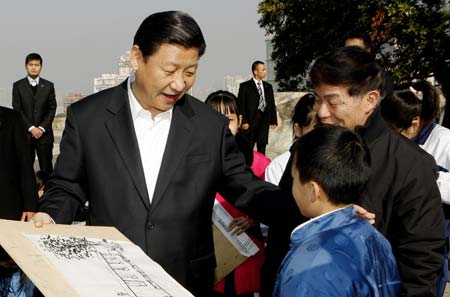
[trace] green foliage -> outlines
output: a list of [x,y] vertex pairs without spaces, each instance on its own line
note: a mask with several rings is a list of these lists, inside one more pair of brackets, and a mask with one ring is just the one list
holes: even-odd
[[266,0],[259,3],[258,11],[261,16],[259,23],[272,38],[274,48],[272,56],[276,66],[276,78],[281,90],[298,90],[307,74],[308,68],[315,59],[331,50],[343,45],[344,39],[348,32],[357,29],[368,32],[372,40],[372,50],[386,70],[391,73],[396,83],[429,76],[438,62],[446,58],[450,58],[450,14],[448,8],[443,10],[446,0],[338,0]]

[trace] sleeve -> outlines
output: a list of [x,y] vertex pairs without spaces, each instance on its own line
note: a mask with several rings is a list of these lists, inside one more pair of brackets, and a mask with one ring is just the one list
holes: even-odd
[[440,171],[439,174],[437,181],[438,186],[441,196],[442,203],[444,203],[448,205],[450,205],[450,172],[446,172]]
[[273,125],[278,125],[277,118],[277,114],[275,100],[273,89],[271,85],[270,86],[270,92],[271,92],[270,96],[271,100],[270,104],[272,105],[271,107],[270,124]]
[[51,126],[56,112],[57,105],[55,91],[53,83],[51,83],[50,89],[48,97],[48,108],[42,121],[39,125],[45,129],[45,131],[47,131],[51,130]]
[[84,206],[87,200],[86,191],[86,186],[87,182],[86,177],[83,156],[82,145],[80,137],[78,124],[74,113],[69,106],[65,127],[60,145],[60,154],[55,165],[55,168],[52,176],[46,185],[46,190],[39,204],[39,211],[47,213],[53,218],[56,223],[71,223],[80,207]]
[[21,96],[16,83],[13,85],[12,94],[12,106],[14,110],[18,111],[21,115],[25,124],[25,127],[28,129],[33,126],[33,124],[31,120],[25,115],[22,104]]
[[18,165],[20,172],[20,184],[21,196],[23,200],[23,211],[29,211],[34,212],[36,211],[38,199],[36,183],[32,162],[30,159],[29,146],[27,142],[26,135],[26,130],[21,117],[17,112],[17,116],[15,120],[14,131],[14,143],[17,154],[19,156],[18,161]]
[[248,118],[247,114],[248,112],[246,107],[247,97],[246,99],[245,84],[244,86],[242,82],[239,87],[237,104],[238,104],[239,113],[242,115],[242,125],[244,124],[248,124]]
[[423,157],[412,162],[415,166],[407,172],[403,182],[399,181],[401,189],[394,199],[394,202],[391,225],[387,235],[390,239],[397,261],[402,280],[400,296],[436,296],[436,281],[444,260],[444,221],[439,190],[436,183],[435,163],[431,156]]

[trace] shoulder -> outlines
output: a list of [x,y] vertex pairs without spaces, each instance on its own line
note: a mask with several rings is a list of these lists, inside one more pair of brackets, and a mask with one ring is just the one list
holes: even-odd
[[240,87],[245,87],[243,88],[250,86],[251,86],[252,83],[254,83],[253,79],[248,79],[250,80],[245,81],[241,83],[240,82]]
[[263,81],[263,83],[264,87],[268,88],[272,88],[272,85],[266,81]]
[[408,168],[416,167],[418,162],[423,165],[428,164],[434,168],[435,164],[433,157],[415,143],[409,139],[398,133],[390,129],[381,137],[374,149],[375,153],[386,150],[386,147],[389,151],[390,157],[396,159],[399,163],[404,165]]
[[26,78],[21,78],[23,79],[20,79],[16,81],[13,83],[13,87],[16,87],[21,85],[25,83],[27,80]]
[[41,77],[40,79],[42,82],[43,83],[46,85],[54,86],[52,85],[54,85],[53,82],[52,82]]
[[100,107],[106,107],[113,97],[120,96],[119,93],[123,96],[125,101],[128,99],[128,96],[126,88],[124,90],[120,84],[118,86],[103,90],[96,93],[90,95],[72,104],[70,107],[71,110],[77,112],[87,111],[99,108]]
[[205,121],[211,121],[211,123],[223,123],[228,119],[219,112],[215,110],[205,103],[194,97],[186,94],[184,99],[185,101],[184,103],[180,102],[182,104],[186,104],[187,106],[183,108],[192,110],[195,115],[196,116]]
[[20,116],[19,112],[18,112],[15,110],[8,108],[0,106],[0,115],[5,118],[9,118],[13,119],[21,117]]

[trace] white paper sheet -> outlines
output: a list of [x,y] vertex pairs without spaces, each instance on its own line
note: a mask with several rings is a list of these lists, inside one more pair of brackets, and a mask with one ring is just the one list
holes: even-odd
[[70,237],[50,235],[35,235],[23,234],[38,247],[63,274],[67,280],[80,296],[93,297],[133,296],[138,297],[192,297],[192,295],[163,270],[161,266],[152,260],[137,246],[130,242],[106,240],[80,237]]
[[245,232],[239,235],[231,235],[227,228],[233,219],[233,218],[223,207],[220,203],[216,200],[214,204],[213,211],[212,220],[214,224],[219,229],[238,251],[241,255],[248,257],[252,256],[259,251],[258,247],[253,241]]

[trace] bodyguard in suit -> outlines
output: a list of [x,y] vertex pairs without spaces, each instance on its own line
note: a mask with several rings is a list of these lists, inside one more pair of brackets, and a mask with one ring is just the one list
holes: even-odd
[[12,101],[13,109],[19,111],[22,116],[26,126],[26,131],[28,131],[28,141],[30,148],[31,161],[34,162],[36,152],[38,158],[40,169],[50,174],[52,173],[52,153],[54,138],[52,128],[52,124],[56,110],[56,103],[55,92],[53,83],[44,79],[39,76],[42,68],[42,59],[40,55],[36,53],[31,53],[26,57],[25,62],[27,77],[17,81],[13,84]]
[[0,205],[0,219],[21,220],[31,219],[37,207],[37,192],[35,179],[32,164],[29,158],[29,149],[26,138],[25,126],[19,113],[8,108],[0,107]]
[[89,201],[89,222],[93,225],[115,226],[196,296],[211,296],[215,261],[211,221],[215,193],[219,192],[228,199],[235,198],[238,206],[246,206],[256,193],[274,187],[255,177],[245,163],[243,155],[239,152],[233,136],[229,130],[227,118],[213,110],[202,102],[186,94],[193,84],[196,76],[199,60],[205,50],[206,45],[200,28],[192,17],[182,12],[170,11],[153,14],[145,19],[137,31],[130,56],[134,73],[121,85],[92,95],[70,106],[54,173],[47,185],[37,213],[33,219],[36,226],[51,223],[51,218],[57,223],[70,223],[80,207]]
[[266,67],[264,63],[260,61],[255,61],[252,65],[253,78],[240,84],[238,96],[238,107],[243,117],[242,122],[242,128],[247,131],[253,147],[256,142],[258,152],[265,154],[265,149],[268,142],[269,126],[274,129],[277,125],[277,120],[276,109],[272,85],[262,80],[266,77]]

